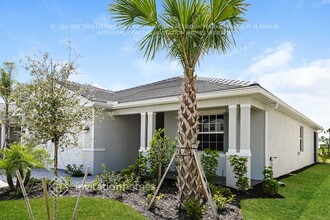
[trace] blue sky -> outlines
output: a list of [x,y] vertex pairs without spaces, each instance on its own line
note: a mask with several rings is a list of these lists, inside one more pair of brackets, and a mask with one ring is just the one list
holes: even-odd
[[[226,55],[220,54],[208,55],[201,60],[200,65],[196,71],[198,75],[205,76],[256,81],[294,107],[325,127],[330,127],[330,117],[328,113],[330,106],[328,99],[330,92],[330,23],[330,0],[288,0],[284,1],[264,0],[249,0],[250,6],[246,14],[247,22],[241,27],[241,31],[236,37],[237,45],[232,47]],[[114,90],[118,90],[179,75],[183,72],[177,62],[167,60],[164,54],[159,54],[154,61],[146,62],[135,46],[136,42],[142,37],[145,30],[137,30],[133,33],[123,34],[121,30],[116,29],[107,10],[110,1],[101,0],[95,1],[88,0],[84,1],[72,0],[65,1],[37,0],[32,1],[14,0],[9,1],[1,0],[0,5],[1,10],[0,19],[0,61],[12,61],[17,62],[27,56],[47,51],[55,58],[68,59],[67,41],[70,39],[74,48],[82,57],[78,60],[80,74],[72,79],[82,83],[91,83],[98,86]],[[29,74],[22,69],[18,67],[15,75],[18,81],[26,82],[29,78]]]

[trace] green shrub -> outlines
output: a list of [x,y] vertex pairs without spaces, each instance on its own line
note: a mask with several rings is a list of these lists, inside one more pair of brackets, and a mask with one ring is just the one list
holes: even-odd
[[220,194],[226,197],[227,198],[229,198],[233,196],[233,195],[230,189],[225,187],[219,186],[212,184],[209,185],[212,195],[216,194]]
[[[164,194],[158,194],[155,198],[153,203],[152,206],[156,206],[154,205],[158,203],[156,202],[159,202],[163,197],[164,199]],[[149,193],[147,196],[147,203],[149,204],[151,201],[154,194],[155,193]]]
[[78,166],[75,164],[69,164],[66,166],[66,170],[65,173],[66,173],[72,177],[82,177],[84,176],[83,165],[84,164],[82,164]]
[[248,159],[243,157],[238,157],[237,155],[233,155],[229,157],[229,160],[230,164],[233,168],[233,171],[235,175],[236,181],[236,186],[238,190],[244,191],[248,190],[250,188],[249,181],[249,180],[246,176],[247,171],[247,167],[246,162],[247,164]]
[[229,203],[232,203],[235,199],[235,195],[232,194],[230,189],[225,187],[219,187],[215,185],[212,184],[209,186],[212,193],[213,200],[219,212],[220,212],[224,211],[227,207],[228,202]]
[[220,154],[219,151],[209,149],[205,149],[202,154],[201,157],[201,162],[203,166],[208,183],[213,184],[215,181],[217,176],[216,172],[218,167],[218,158]]
[[101,165],[102,169],[102,173],[99,175],[102,180],[102,184],[106,185],[104,186],[109,186],[115,184],[116,182],[116,173],[114,171],[110,172],[107,169],[106,165],[102,163]]
[[143,191],[144,195],[152,194],[154,193],[156,189],[156,185],[152,183],[149,182],[145,182],[143,187],[142,189],[142,193]]
[[148,173],[147,158],[143,156],[142,152],[140,152],[139,151],[138,156],[135,162],[135,171],[136,175],[141,177],[144,180],[148,178]]
[[87,184],[87,189],[94,193],[95,193],[100,190],[102,190],[103,186],[102,188],[103,185],[99,175],[97,175],[94,180],[95,181],[90,182],[92,183]]
[[329,148],[325,145],[324,145],[319,148],[319,152],[318,154],[321,159],[323,163],[326,163],[329,158],[330,160],[330,152]]
[[233,194],[232,196],[228,198],[224,196],[221,194],[217,194],[213,195],[213,200],[216,206],[218,211],[221,212],[225,211],[227,209],[227,205],[228,203],[232,203],[235,199],[235,197]]
[[201,205],[200,200],[197,198],[192,198],[190,199],[186,199],[183,203],[184,208],[187,216],[188,217],[193,220],[197,220],[202,219],[202,216],[205,210],[205,206]]
[[279,189],[279,184],[276,179],[273,178],[273,171],[271,166],[268,166],[267,168],[266,166],[263,172],[264,178],[262,185],[263,186],[263,190],[266,194],[273,195],[277,194]]
[[122,197],[122,193],[126,192],[127,191],[134,191],[138,190],[138,185],[140,182],[140,177],[135,175],[135,167],[136,166],[132,165],[125,169],[124,169],[117,175],[116,180],[114,186],[116,192],[119,193],[119,197]]
[[30,187],[38,185],[42,183],[42,180],[34,177],[31,177],[28,184],[28,187]]
[[68,193],[68,190],[72,188],[73,186],[72,178],[70,177],[63,177],[63,181],[61,181],[58,185],[58,187],[59,193],[63,195]]
[[155,183],[159,182],[159,181],[170,161],[174,153],[176,147],[176,143],[171,141],[169,137],[165,135],[165,129],[160,129],[155,131],[151,141],[150,142],[150,147],[148,150],[147,161],[150,168],[150,174],[152,179]]

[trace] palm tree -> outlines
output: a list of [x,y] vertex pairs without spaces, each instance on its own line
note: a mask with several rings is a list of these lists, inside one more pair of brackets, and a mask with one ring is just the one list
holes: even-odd
[[244,0],[164,0],[162,4],[162,11],[157,10],[156,4],[156,0],[115,0],[109,5],[109,10],[112,14],[114,19],[119,25],[125,27],[127,31],[135,26],[144,27],[151,27],[151,31],[138,42],[139,50],[144,51],[144,55],[147,60],[155,57],[156,52],[165,50],[170,58],[179,61],[183,68],[182,96],[179,98],[180,102],[178,129],[178,143],[180,148],[180,152],[178,170],[178,177],[179,197],[181,202],[188,198],[199,195],[199,182],[197,166],[193,154],[193,150],[197,148],[198,142],[197,137],[198,115],[196,97],[196,81],[195,68],[199,61],[199,58],[211,52],[221,52],[225,53],[230,46],[235,43],[233,34],[238,30],[240,24],[246,20],[242,17],[248,6]]
[[37,148],[32,145],[20,146],[22,145],[13,144],[9,149],[7,148],[0,151],[4,158],[0,160],[0,174],[4,174],[7,178],[8,185],[12,191],[16,191],[19,187],[18,178],[15,186],[13,178],[17,175],[15,173],[17,169],[20,173],[25,187],[28,184],[31,176],[32,169],[37,168],[43,168],[45,164],[50,163],[50,157],[47,151],[41,148]]
[[0,148],[8,148],[10,139],[9,135],[10,127],[10,116],[9,107],[10,105],[13,101],[12,97],[13,89],[14,82],[12,78],[12,73],[15,67],[14,63],[10,62],[4,62],[5,67],[1,69],[0,82],[0,97],[4,100],[5,108],[4,125],[5,123],[5,137],[4,146],[1,146]]

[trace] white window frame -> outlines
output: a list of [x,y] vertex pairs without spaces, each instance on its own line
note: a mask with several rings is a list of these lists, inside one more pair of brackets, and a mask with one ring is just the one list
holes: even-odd
[[[225,150],[225,115],[221,113],[218,114],[216,113],[213,114],[205,114],[200,116],[200,120],[201,119],[204,117],[208,117],[208,123],[207,122],[206,125],[208,124],[208,128],[209,131],[198,131],[198,135],[209,134],[222,134],[222,149],[216,149],[220,152],[224,152]],[[210,118],[211,116],[215,116],[216,118],[215,126],[214,131],[210,131],[212,129],[210,129],[212,124]],[[222,127],[221,124],[217,122],[218,116],[222,116],[223,118]],[[201,140],[199,140],[202,147],[198,146],[199,151],[200,150],[204,150],[203,145]],[[204,124],[202,122],[200,125],[200,126],[202,129]],[[219,130],[218,127],[218,126],[221,126]],[[217,139],[216,142],[218,142]],[[210,146],[209,147],[210,149]]]
[[300,148],[300,152],[304,152],[304,126],[300,126],[299,135]]

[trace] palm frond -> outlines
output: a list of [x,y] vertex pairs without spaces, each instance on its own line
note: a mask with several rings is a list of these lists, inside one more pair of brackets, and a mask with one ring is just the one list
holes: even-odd
[[144,56],[147,60],[152,59],[154,59],[156,52],[163,49],[163,48],[166,44],[166,35],[162,26],[160,25],[156,25],[147,35],[138,42],[139,49],[140,51],[144,51]]
[[108,10],[111,12],[114,19],[118,24],[127,28],[131,28],[134,25],[148,26],[152,26],[156,24],[158,19],[157,17],[156,2],[155,0],[114,0],[114,2],[110,4]]

